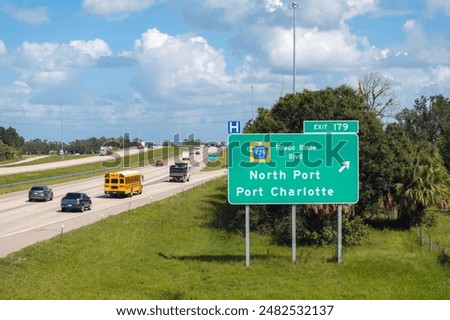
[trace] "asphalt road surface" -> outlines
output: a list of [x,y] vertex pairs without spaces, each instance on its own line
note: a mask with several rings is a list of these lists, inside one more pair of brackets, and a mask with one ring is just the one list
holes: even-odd
[[[137,149],[130,149],[130,150],[114,152],[113,156],[100,156],[84,157],[82,158],[48,163],[32,165],[20,166],[6,165],[0,166],[0,176],[5,175],[15,174],[28,172],[41,171],[73,166],[91,163],[107,161],[113,161],[115,157],[122,157],[125,152],[129,155],[133,155],[138,153],[141,151]],[[15,164],[20,163],[33,161],[35,159],[42,158],[44,157],[37,157],[15,163]],[[145,153],[147,151],[145,148]],[[144,152],[142,149],[141,152]]]
[[[143,194],[125,198],[110,198],[104,195],[103,188],[103,176],[99,176],[60,184],[50,185],[54,193],[53,201],[43,202],[28,202],[28,190],[0,195],[0,257],[4,257],[10,253],[32,244],[61,234],[95,222],[107,217],[154,202],[194,187],[227,174],[226,170],[206,171],[200,171],[204,164],[202,155],[196,155],[198,163],[191,166],[191,176],[190,181],[185,183],[169,182],[169,166],[174,160],[165,161],[162,167],[147,166],[139,169],[144,176]],[[83,212],[61,212],[60,207],[61,198],[68,192],[75,192],[77,191],[88,193],[92,200],[92,210]],[[39,170],[43,170],[39,164]],[[54,167],[52,162],[49,166]]]

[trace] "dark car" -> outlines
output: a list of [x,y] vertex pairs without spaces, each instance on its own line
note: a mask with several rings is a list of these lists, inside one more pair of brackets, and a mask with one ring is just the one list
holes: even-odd
[[52,189],[47,186],[43,185],[39,186],[33,186],[29,191],[29,200],[30,202],[35,200],[44,201],[48,201],[53,199],[53,193]]
[[87,194],[79,192],[69,192],[62,198],[61,203],[61,210],[62,212],[69,211],[80,211],[82,212],[87,209],[87,210],[91,210],[92,204],[92,202],[90,198]]
[[160,159],[156,161],[155,164],[157,166],[163,166],[164,164],[163,165],[163,160]]

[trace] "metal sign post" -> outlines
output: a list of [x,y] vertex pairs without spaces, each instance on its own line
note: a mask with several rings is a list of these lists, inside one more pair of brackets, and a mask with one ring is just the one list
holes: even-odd
[[292,262],[296,263],[296,205],[292,205]]
[[337,262],[340,263],[342,262],[342,205],[338,205],[338,213],[337,211],[338,217],[338,224],[337,228],[338,233],[337,252]]
[[248,268],[250,265],[250,217],[249,210],[250,212],[250,207],[251,206],[247,205],[245,207],[245,230],[246,236],[245,234],[246,244],[246,267]]

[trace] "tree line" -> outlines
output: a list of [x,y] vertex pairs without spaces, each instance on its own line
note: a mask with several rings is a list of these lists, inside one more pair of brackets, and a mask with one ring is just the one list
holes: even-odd
[[22,152],[22,148],[25,142],[24,138],[17,133],[16,129],[11,127],[5,128],[0,126],[0,160],[10,160],[20,158]]
[[92,137],[87,139],[79,139],[63,144],[59,141],[51,141],[38,138],[26,141],[23,137],[19,135],[15,128],[10,127],[8,128],[0,127],[0,161],[5,160],[15,160],[19,159],[24,155],[40,155],[59,154],[62,149],[65,154],[97,154],[102,146],[111,146],[117,148],[128,148],[136,145],[137,138],[131,140],[128,135],[112,138],[103,137],[99,138]]
[[68,143],[64,143],[63,146],[61,142],[55,141],[51,141],[44,139],[33,139],[25,142],[22,148],[23,154],[33,155],[34,154],[59,154],[62,149],[65,154],[98,154],[101,147],[104,146],[111,146],[114,148],[121,148],[123,147],[128,148],[136,144],[137,138],[131,141],[128,136],[122,137],[112,138],[103,137],[99,138],[93,137],[86,139],[77,139]]

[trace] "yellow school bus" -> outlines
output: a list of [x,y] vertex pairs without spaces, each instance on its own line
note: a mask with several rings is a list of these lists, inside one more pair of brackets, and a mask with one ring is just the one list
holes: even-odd
[[113,197],[116,196],[127,196],[131,197],[135,193],[141,194],[143,189],[142,183],[143,177],[139,171],[131,170],[126,170],[119,172],[112,172],[105,175],[105,179],[104,190],[105,194]]

